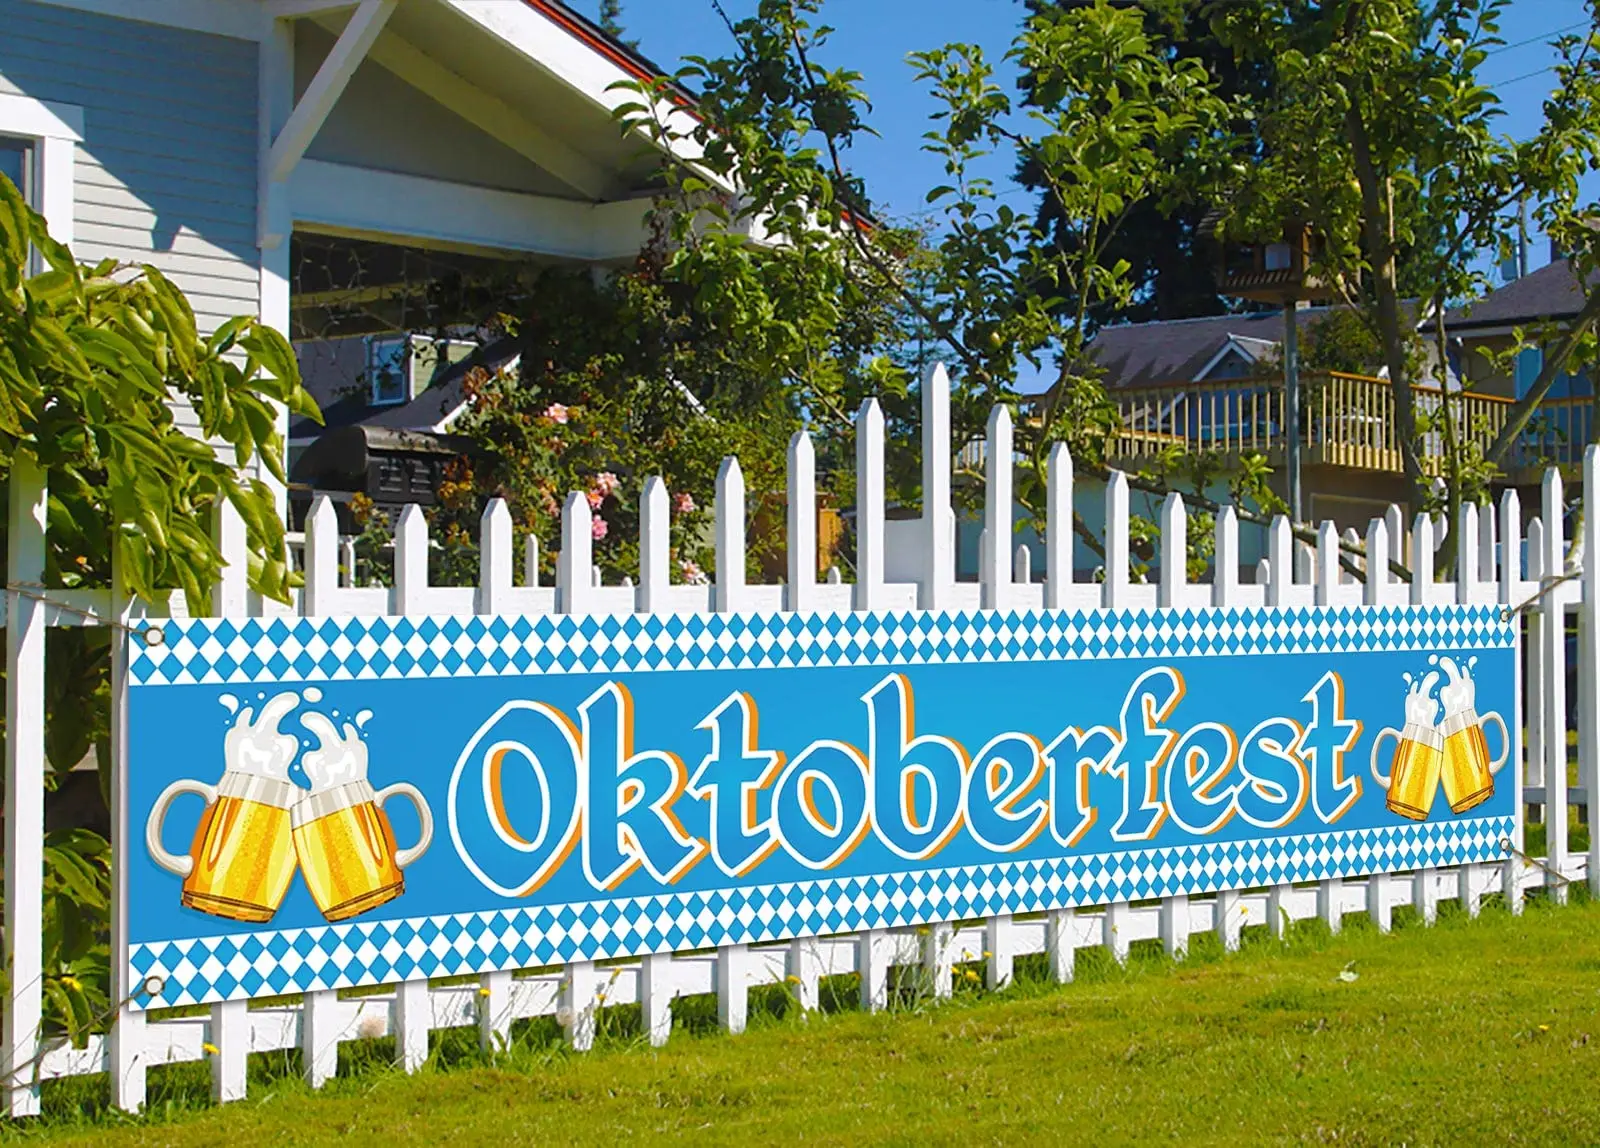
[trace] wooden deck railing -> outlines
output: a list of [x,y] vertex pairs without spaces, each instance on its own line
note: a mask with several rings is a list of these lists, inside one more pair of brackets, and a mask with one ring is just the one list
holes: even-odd
[[[1152,458],[1172,448],[1237,456],[1256,454],[1281,459],[1285,444],[1285,394],[1281,377],[1162,384],[1113,390],[1123,424],[1110,453],[1119,460]],[[1311,461],[1356,469],[1401,472],[1402,464],[1396,427],[1394,390],[1386,380],[1332,372],[1314,372],[1302,377],[1302,441]],[[1552,465],[1577,466],[1594,430],[1591,397],[1547,399],[1503,466],[1508,471]],[[1514,400],[1469,391],[1451,393],[1448,398],[1456,439],[1487,449],[1503,426]],[[1413,388],[1422,435],[1421,450],[1425,471],[1441,467],[1445,440],[1444,393],[1431,385]]]

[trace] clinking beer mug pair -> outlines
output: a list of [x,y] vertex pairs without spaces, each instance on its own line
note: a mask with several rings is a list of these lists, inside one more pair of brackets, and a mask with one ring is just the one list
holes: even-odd
[[[1387,789],[1386,808],[1401,816],[1418,821],[1428,818],[1438,789],[1442,785],[1451,811],[1460,815],[1487,800],[1494,793],[1494,776],[1509,757],[1511,739],[1504,718],[1496,712],[1480,718],[1475,708],[1475,685],[1470,675],[1471,661],[1464,669],[1451,657],[1437,659],[1447,678],[1437,700],[1432,696],[1441,674],[1431,670],[1418,681],[1406,676],[1409,687],[1405,702],[1405,723],[1403,729],[1384,728],[1374,741],[1371,760],[1372,775]],[[1499,726],[1502,748],[1498,757],[1490,758],[1484,727],[1491,721]],[[1389,735],[1397,740],[1387,775],[1379,767],[1380,747]],[[1445,716],[1442,722],[1437,721],[1441,705]]]
[[[328,921],[346,920],[399,896],[404,890],[403,870],[423,854],[432,842],[432,814],[417,788],[403,782],[375,792],[367,779],[367,751],[357,726],[346,722],[342,733],[322,713],[307,713],[302,722],[320,743],[301,762],[312,787],[307,791],[289,781],[288,771],[300,746],[296,737],[278,730],[279,724],[301,699],[290,691],[271,698],[256,717],[245,707],[225,736],[225,772],[216,786],[185,779],[171,784],[156,800],[146,824],[146,847],[157,864],[183,878],[181,901],[184,906],[240,922],[268,921],[281,905],[298,865],[315,903]],[[163,821],[173,799],[185,793],[199,795],[206,803],[188,855],[172,855],[162,844]],[[398,795],[414,803],[420,824],[419,841],[409,849],[399,850],[383,804]],[[321,698],[315,688],[306,690],[308,701]]]

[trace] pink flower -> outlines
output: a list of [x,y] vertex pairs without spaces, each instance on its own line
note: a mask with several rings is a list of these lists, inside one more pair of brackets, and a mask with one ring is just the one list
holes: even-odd
[[603,472],[593,477],[592,489],[603,496],[609,495],[616,492],[620,487],[620,480],[613,472]]
[[544,412],[544,417],[558,424],[567,424],[569,417],[569,408],[563,404],[553,403]]
[[697,563],[690,560],[683,560],[680,564],[680,571],[685,583],[693,585],[704,585],[707,581],[706,576]]
[[592,510],[598,510],[601,506],[604,500],[604,494],[600,491],[592,489],[586,493],[586,498]]
[[691,513],[696,510],[696,504],[691,494],[687,492],[678,492],[673,499],[674,510],[680,514]]
[[591,528],[591,533],[592,539],[597,541],[603,539],[607,536],[609,527],[605,519],[600,517],[596,517],[592,519]]

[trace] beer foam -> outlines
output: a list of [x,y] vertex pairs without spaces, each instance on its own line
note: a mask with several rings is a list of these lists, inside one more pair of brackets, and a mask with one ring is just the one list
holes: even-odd
[[1432,693],[1441,675],[1436,671],[1430,671],[1419,680],[1413,680],[1409,674],[1403,675],[1409,686],[1404,703],[1405,723],[1431,727],[1437,723],[1439,706]]
[[288,771],[299,749],[298,737],[280,730],[281,721],[301,702],[300,695],[292,690],[275,694],[262,705],[258,716],[251,706],[240,707],[238,700],[231,695],[223,695],[223,705],[237,716],[225,735],[224,746],[225,770],[288,782]]
[[1471,662],[1465,667],[1460,666],[1453,658],[1446,656],[1438,660],[1446,675],[1447,681],[1440,691],[1439,699],[1443,706],[1445,718],[1469,711],[1475,711],[1475,683],[1470,674]]
[[302,724],[317,738],[318,746],[304,754],[301,764],[313,792],[329,789],[352,782],[366,780],[368,767],[367,746],[356,726],[347,722],[342,724],[342,733],[328,716],[311,711],[302,717]]

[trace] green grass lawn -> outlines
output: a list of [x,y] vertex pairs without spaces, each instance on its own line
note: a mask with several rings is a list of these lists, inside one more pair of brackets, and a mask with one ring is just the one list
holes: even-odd
[[491,1063],[469,1051],[468,1035],[441,1043],[439,1066],[409,1078],[370,1062],[344,1065],[339,1079],[315,1095],[296,1079],[292,1055],[257,1056],[249,1101],[218,1109],[205,1104],[205,1076],[193,1065],[153,1073],[151,1113],[134,1120],[100,1109],[103,1082],[63,1082],[47,1092],[47,1117],[8,1134],[55,1143],[195,1145],[320,1142],[337,1138],[370,1144],[595,1143],[662,1138],[706,1142],[945,1143],[957,1140],[1116,1143],[1138,1139],[1244,1143],[1291,1140],[1349,1143],[1600,1142],[1600,904],[1553,908],[1535,902],[1520,919],[1492,907],[1474,922],[1445,905],[1438,926],[1424,929],[1403,912],[1395,936],[1381,937],[1359,916],[1336,938],[1307,923],[1283,947],[1250,929],[1243,952],[1227,956],[1204,944],[1181,966],[1143,950],[1122,970],[1097,951],[1081,953],[1078,983],[1060,988],[1027,979],[1039,967],[1021,961],[1019,985],[992,995],[971,990],[940,1006],[910,1003],[878,1016],[846,1010],[804,1018],[766,989],[749,1032],[734,1038],[714,1032],[704,1000],[680,1002],[682,1031],[660,1051],[641,1044],[619,1016],[595,1053],[572,1055],[539,1024]]

